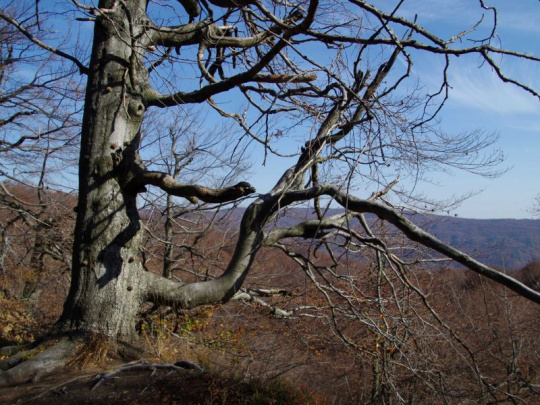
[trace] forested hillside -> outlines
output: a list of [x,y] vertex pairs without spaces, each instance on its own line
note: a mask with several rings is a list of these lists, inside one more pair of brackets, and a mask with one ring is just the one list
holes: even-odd
[[[0,403],[80,403],[85,386],[89,403],[289,403],[426,404],[539,402],[540,375],[538,346],[540,291],[537,221],[479,221],[430,215],[451,212],[475,192],[466,179],[497,180],[516,162],[530,168],[514,178],[515,202],[534,204],[538,116],[540,47],[532,38],[538,33],[540,2],[455,1],[375,0],[75,0],[53,1],[20,0],[0,5]],[[512,206],[498,195],[490,200],[506,213],[527,210]]]
[[[97,346],[90,346],[88,356],[63,378],[57,375],[50,383],[65,385],[65,403],[77,403],[82,396],[97,403],[107,397],[128,402],[136,398],[181,400],[187,396],[198,402],[210,397],[220,401],[263,393],[266,398],[287,398],[287,403],[367,403],[374,397],[390,398],[397,391],[404,398],[422,403],[440,398],[432,378],[443,379],[447,397],[455,401],[478,400],[488,394],[471,382],[472,371],[463,356],[472,356],[489,386],[508,385],[507,391],[532,401],[538,394],[535,385],[540,377],[535,341],[540,323],[536,309],[499,286],[446,262],[436,264],[426,262],[408,266],[407,275],[421,288],[416,295],[397,282],[402,276],[396,274],[384,282],[377,282],[378,274],[366,257],[359,254],[348,254],[348,269],[359,280],[356,285],[362,295],[360,322],[348,324],[347,319],[320,317],[327,305],[315,286],[306,288],[309,277],[292,259],[274,249],[265,248],[256,262],[252,276],[236,299],[226,306],[216,305],[190,311],[146,307],[137,320],[138,334],[145,343],[145,359],[171,364],[181,359],[200,365],[210,374],[187,378],[182,374],[167,374],[164,370],[149,378],[150,371],[142,368],[136,373],[120,373],[101,387],[89,392],[95,372],[84,378],[68,382],[83,372],[78,368],[97,359],[100,367],[114,372],[119,362]],[[60,313],[69,283],[69,252],[75,198],[61,193],[49,193],[47,216],[50,226],[43,229],[30,226],[7,210],[1,210],[1,222],[12,225],[4,235],[4,260],[0,280],[1,292],[0,339],[4,346],[32,341],[53,325]],[[175,243],[178,247],[172,270],[187,279],[210,278],[229,260],[242,208],[216,213],[183,212],[174,223]],[[483,239],[468,239],[480,247],[483,240],[510,240],[515,229],[525,239],[534,240],[537,221],[509,220],[475,220],[430,216],[421,216],[440,235],[472,235]],[[144,224],[153,234],[143,244],[148,271],[162,272],[164,218],[148,210]],[[540,266],[537,261],[512,273],[532,288],[540,289]],[[20,391],[9,398],[32,398],[41,392],[43,403],[53,403],[57,394],[44,388],[30,394]],[[311,213],[307,210],[294,209],[278,220],[283,226]],[[344,322],[339,328],[356,339],[353,346],[332,332],[332,322]],[[11,187],[9,191],[30,204],[36,196],[31,190]],[[377,285],[393,294],[396,301],[381,302],[377,298]],[[323,248],[317,254],[323,268],[333,261]],[[347,293],[349,280],[334,280],[342,295]],[[305,240],[290,241],[298,252],[306,251]],[[189,229],[206,229],[203,237],[189,236]],[[332,302],[339,308],[347,303],[345,296]],[[509,231],[490,236],[503,223]],[[418,367],[422,367],[427,374],[418,380]],[[430,308],[423,305],[424,294],[429,296]],[[370,226],[376,227],[377,218],[369,217]],[[36,231],[44,232],[45,238],[36,238]],[[525,254],[533,255],[534,249],[524,249]],[[177,384],[186,384],[180,394]],[[407,309],[396,307],[406,301]],[[192,251],[184,249],[189,240]]]
[[475,219],[448,217],[437,217],[429,219],[422,218],[418,224],[431,223],[428,227],[437,237],[492,265],[502,269],[511,270],[519,269],[534,259],[540,258],[540,220],[524,219]]

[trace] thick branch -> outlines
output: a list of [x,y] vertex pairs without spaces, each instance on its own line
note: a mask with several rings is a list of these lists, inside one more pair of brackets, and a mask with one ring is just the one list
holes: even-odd
[[192,45],[200,43],[203,33],[212,24],[207,21],[200,21],[197,22],[175,27],[151,27],[150,32],[150,39],[149,44],[154,45],[170,47],[179,47],[185,45]]
[[[280,40],[248,70],[217,83],[213,83],[198,90],[186,93],[180,92],[174,94],[164,95],[160,94],[151,88],[146,89],[144,95],[147,105],[161,107],[167,107],[190,103],[200,103],[205,101],[215,95],[232,89],[242,84],[252,81],[257,81],[256,76],[269,65],[272,60],[285,48],[290,44],[289,39],[294,35],[308,29],[313,20],[316,9],[318,4],[318,0],[312,0],[307,15],[302,22],[297,25],[292,27],[284,32]],[[301,18],[300,12],[295,12],[283,23],[293,23]],[[276,30],[283,30],[282,26],[276,26]],[[273,34],[272,28],[265,32]]]
[[187,284],[183,285],[149,272],[144,273],[146,287],[147,299],[155,303],[182,308],[192,308],[201,305],[228,301],[239,291],[259,249],[262,245],[262,229],[271,216],[272,208],[267,201],[258,198],[245,211],[240,227],[240,232],[234,253],[224,273],[218,278],[206,281]]
[[253,77],[252,81],[262,83],[301,83],[310,82],[317,79],[317,75],[312,73],[304,73],[295,75],[285,74],[259,74]]
[[278,25],[274,25],[258,34],[250,37],[233,37],[229,34],[234,30],[234,26],[218,26],[207,21],[197,22],[175,27],[152,27],[150,37],[153,45],[157,45],[171,47],[177,47],[185,45],[203,44],[207,47],[222,47],[247,48],[262,44],[268,40],[283,32],[288,25],[295,22],[301,17],[301,13],[294,13],[285,19]]
[[349,195],[330,185],[325,185],[300,191],[293,191],[285,194],[280,201],[283,206],[299,201],[305,201],[319,196],[326,195],[333,197],[338,203],[348,210],[359,213],[372,213],[385,220],[398,228],[410,239],[434,250],[452,259],[473,271],[511,289],[520,295],[540,305],[540,294],[511,277],[477,261],[470,256],[445,243],[418,227],[397,211],[379,202],[359,199]]
[[192,184],[183,184],[177,181],[169,175],[165,173],[154,171],[142,171],[136,175],[136,178],[131,182],[130,187],[139,190],[143,189],[145,185],[152,185],[160,188],[169,194],[187,199],[194,204],[197,203],[198,199],[208,203],[221,203],[233,201],[239,198],[244,197],[256,191],[248,182],[241,182],[233,186],[217,189],[213,189],[198,185]]
[[298,237],[307,239],[316,238],[314,239],[325,237],[324,231],[330,229],[342,228],[354,214],[339,214],[327,218],[308,220],[292,226],[279,228],[274,229],[266,235],[264,242],[265,246],[270,246],[285,238]]

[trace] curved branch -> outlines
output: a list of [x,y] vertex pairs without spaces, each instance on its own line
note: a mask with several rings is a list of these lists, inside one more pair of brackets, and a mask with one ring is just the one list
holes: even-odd
[[379,202],[355,198],[330,185],[325,185],[303,190],[264,196],[252,203],[245,213],[241,225],[241,230],[235,252],[225,272],[218,278],[207,281],[183,285],[152,273],[145,273],[148,299],[161,304],[185,308],[190,308],[209,303],[224,302],[230,299],[239,291],[260,247],[268,242],[291,236],[317,237],[322,229],[338,228],[340,223],[348,218],[348,214],[339,215],[325,220],[306,221],[299,226],[279,229],[268,235],[267,241],[263,242],[263,229],[268,220],[276,210],[296,202],[305,201],[324,195],[331,196],[341,205],[352,213],[373,213],[400,229],[408,238],[434,250],[452,259],[473,271],[511,289],[523,297],[540,304],[540,294],[514,279],[477,261],[471,257],[441,241],[418,227],[397,211]]
[[240,227],[240,232],[234,253],[225,271],[220,277],[206,281],[187,284],[183,285],[149,272],[144,273],[147,299],[155,303],[187,309],[202,305],[229,301],[239,290],[254,261],[256,254],[262,245],[264,226],[275,211],[275,203],[263,197],[256,200],[245,210]]
[[18,29],[22,34],[35,44],[44,49],[59,56],[69,60],[75,64],[78,68],[81,74],[88,74],[89,68],[77,59],[77,58],[58,49],[48,45],[39,40],[23,27],[18,21],[0,11],[0,18],[1,18]]
[[169,194],[176,196],[185,198],[194,204],[198,202],[198,199],[208,203],[222,203],[236,200],[239,198],[244,197],[257,191],[248,182],[241,182],[233,186],[218,189],[214,189],[194,184],[182,184],[166,173],[154,171],[139,171],[130,184],[130,188],[141,191],[147,185],[157,186]]
[[283,206],[299,201],[305,201],[323,195],[331,196],[341,205],[348,210],[359,213],[372,213],[392,224],[400,230],[410,239],[434,250],[450,258],[477,273],[509,288],[520,295],[540,305],[540,293],[528,287],[511,277],[479,262],[470,256],[445,243],[417,226],[396,210],[379,202],[361,199],[349,195],[330,185],[324,185],[300,191],[291,191],[282,196],[280,201]]
[[198,0],[178,0],[178,1],[184,8],[189,15],[191,19],[192,19],[200,15],[201,11],[200,4],[199,6]]
[[[279,41],[248,70],[238,74],[220,82],[210,84],[198,90],[190,92],[180,92],[173,94],[163,95],[148,86],[144,93],[144,98],[148,106],[167,107],[191,103],[200,103],[219,93],[227,91],[242,84],[252,81],[257,81],[257,75],[270,64],[270,63],[281,51],[289,45],[289,39],[294,35],[307,30],[313,21],[316,9],[318,4],[318,0],[312,0],[309,7],[307,16],[298,24],[286,30]],[[284,20],[284,23],[292,23],[298,21],[302,16],[300,12],[294,11],[288,18]],[[271,28],[263,34],[272,36],[275,35],[274,29],[282,31],[284,27],[276,26]],[[236,41],[240,39],[232,38],[226,37],[227,41]],[[220,42],[220,46],[226,46],[224,42]],[[230,46],[236,46],[232,42]]]

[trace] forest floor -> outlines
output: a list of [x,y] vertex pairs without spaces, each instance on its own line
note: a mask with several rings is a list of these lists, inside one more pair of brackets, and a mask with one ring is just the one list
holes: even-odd
[[154,373],[149,369],[140,369],[123,371],[96,384],[102,374],[112,370],[81,370],[71,369],[43,378],[38,381],[0,389],[0,405],[20,404],[71,405],[102,404],[249,404],[302,404],[325,403],[315,399],[310,393],[295,388],[284,381],[261,384],[257,382],[247,382],[206,372],[201,373],[191,370],[156,369]]

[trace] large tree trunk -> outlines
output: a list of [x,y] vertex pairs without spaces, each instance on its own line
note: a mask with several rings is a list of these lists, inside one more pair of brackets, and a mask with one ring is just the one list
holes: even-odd
[[[79,168],[79,197],[73,249],[71,286],[62,315],[50,334],[34,344],[20,348],[21,352],[5,360],[0,360],[0,366],[10,369],[0,376],[0,386],[24,382],[38,374],[64,366],[78,351],[80,342],[134,343],[136,339],[135,326],[136,316],[142,303],[148,301],[185,308],[228,300],[237,291],[247,272],[257,249],[253,249],[252,242],[260,239],[259,230],[250,230],[246,242],[240,244],[228,269],[222,277],[204,283],[182,284],[146,271],[139,248],[143,237],[140,217],[137,208],[137,194],[144,191],[146,185],[156,186],[171,194],[185,198],[194,203],[200,200],[211,203],[232,201],[256,191],[248,183],[242,182],[230,187],[214,189],[192,184],[181,184],[165,173],[147,171],[138,154],[141,124],[147,105],[166,106],[167,95],[162,99],[148,84],[148,70],[144,63],[144,54],[150,45],[176,46],[197,44],[200,40],[201,29],[209,29],[208,22],[199,22],[167,30],[153,26],[146,14],[147,0],[114,1],[101,0],[97,9],[88,8],[96,16],[94,39],[89,69],[82,128]],[[237,82],[230,82],[226,86],[193,92],[190,102],[202,102],[215,93],[225,91],[235,86]],[[46,347],[49,342],[54,346],[20,364],[38,346]],[[172,95],[175,104],[186,102],[181,95]],[[124,347],[115,344],[106,346],[111,349]]]
[[[358,6],[357,15],[348,23],[336,25],[335,34],[318,0],[278,6],[276,16],[257,2],[255,11],[223,13],[214,23],[211,18],[176,26],[155,26],[146,15],[147,0],[100,0],[98,8],[75,2],[79,8],[96,17],[94,40],[89,69],[71,55],[32,39],[36,44],[74,62],[88,77],[81,141],[78,214],[73,248],[71,288],[56,330],[77,336],[101,335],[112,341],[135,341],[135,319],[141,304],[146,301],[185,308],[230,300],[241,287],[262,244],[287,249],[281,239],[300,238],[324,241],[339,237],[382,253],[390,263],[401,264],[384,242],[365,227],[366,236],[349,225],[355,214],[372,213],[394,226],[410,239],[432,249],[540,304],[540,294],[510,277],[487,266],[433,237],[409,221],[400,211],[376,200],[396,185],[384,181],[387,166],[396,159],[417,174],[432,166],[462,167],[472,172],[484,165],[490,166],[499,159],[490,157],[478,163],[460,157],[463,153],[475,155],[490,143],[486,140],[459,136],[455,141],[425,127],[437,114],[446,100],[447,76],[438,93],[427,97],[423,113],[409,121],[409,111],[422,110],[413,93],[399,104],[390,96],[411,73],[412,57],[407,49],[446,56],[446,72],[451,55],[478,54],[502,78],[537,96],[538,92],[504,75],[492,58],[500,55],[538,62],[538,58],[485,45],[452,47],[451,42],[439,38],[412,21],[379,10],[367,2],[349,2],[343,5],[348,12]],[[298,129],[311,122],[314,136],[303,145],[296,164],[285,172],[271,191],[261,195],[248,206],[239,227],[239,238],[233,255],[223,275],[207,281],[184,284],[145,271],[139,249],[143,230],[135,201],[146,185],[160,187],[164,192],[196,202],[220,203],[236,200],[256,191],[245,181],[222,189],[212,189],[194,184],[182,184],[166,173],[146,170],[138,155],[141,122],[147,106],[163,107],[202,102],[242,85],[249,105],[265,116],[288,111],[299,113]],[[150,86],[143,57],[149,46],[170,49],[198,45],[196,67],[201,88],[184,91],[181,84],[172,94],[162,94]],[[34,373],[64,365],[79,348],[79,340],[50,333],[44,340],[53,346],[19,365],[13,363],[34,355],[30,349],[0,362],[10,370],[0,376],[0,386],[25,381]],[[272,215],[290,205],[323,198],[331,199],[344,208],[344,214],[324,217],[318,208],[318,218],[282,228],[276,221],[274,230],[266,227]],[[333,162],[350,172],[337,184],[319,184],[315,166]],[[368,199],[353,198],[347,191],[365,178],[385,188]],[[270,127],[266,123],[267,139],[258,136],[240,115],[227,113],[214,104],[216,110],[239,121],[242,127],[272,153]],[[333,315],[337,312],[329,296],[335,293],[348,300],[331,282],[322,292]],[[180,0],[192,22],[199,12],[198,0]],[[325,56],[312,61],[307,55],[314,40],[322,44]],[[210,1],[212,5],[235,8],[252,2]],[[407,72],[389,74],[399,58],[406,60]],[[12,17],[0,12],[0,17],[31,37]],[[354,305],[343,313],[354,320],[363,309]],[[406,288],[424,297],[420,290],[400,274]],[[358,21],[380,21],[380,27],[359,27]],[[289,252],[308,271],[312,265],[309,258],[299,258]],[[317,71],[325,76],[314,85],[287,86],[315,81]],[[431,104],[442,96],[443,100],[430,118]],[[327,56],[335,50],[331,65],[323,66]],[[381,63],[371,77],[368,67],[375,67],[380,57]],[[251,37],[237,37],[236,32],[251,32]],[[226,22],[238,19],[240,30]],[[392,33],[408,31],[400,40]],[[350,142],[339,149],[338,144],[347,137]],[[374,397],[380,393],[380,384],[375,384]],[[408,158],[422,156],[423,164]],[[334,331],[347,340],[335,323]],[[306,182],[308,172],[313,171],[312,179]],[[371,58],[373,46],[379,56]],[[357,140],[355,128],[362,134]]]
[[[142,238],[140,219],[136,205],[137,190],[128,189],[130,166],[136,158],[139,139],[139,132],[145,108],[140,95],[147,81],[147,72],[143,62],[144,48],[134,39],[138,37],[146,22],[146,0],[125,2],[127,9],[122,21],[118,21],[118,12],[110,18],[99,18],[96,22],[94,40],[86,94],[81,143],[78,209],[73,251],[72,280],[71,287],[59,325],[62,330],[74,330],[103,334],[111,337],[133,340],[135,317],[140,305],[145,299],[144,288],[141,284],[143,269],[139,247]],[[114,6],[112,1],[100,1],[100,9]]]

